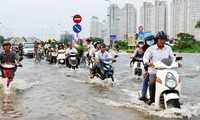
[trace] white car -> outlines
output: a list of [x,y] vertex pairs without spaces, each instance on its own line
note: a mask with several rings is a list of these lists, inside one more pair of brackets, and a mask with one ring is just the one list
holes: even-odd
[[34,52],[34,44],[32,43],[28,43],[30,44],[24,44],[23,49],[23,54],[26,56],[33,56]]

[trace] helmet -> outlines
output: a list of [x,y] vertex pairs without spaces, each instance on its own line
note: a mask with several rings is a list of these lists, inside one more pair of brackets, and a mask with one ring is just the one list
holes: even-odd
[[87,38],[86,40],[87,42],[91,42],[90,38]]
[[99,43],[100,45],[100,41],[96,41],[98,42],[94,42],[94,47],[96,48]]
[[138,43],[139,45],[139,43],[143,43],[144,45],[144,41],[143,40],[139,40]]
[[151,40],[155,38],[153,34],[151,32],[147,32],[146,34],[145,32],[144,40],[146,41],[147,40]]
[[11,43],[9,41],[5,41],[3,44],[3,48],[6,44],[7,45],[11,46]]
[[160,31],[156,34],[156,38],[159,39],[163,39],[164,40],[165,39],[166,41],[167,37],[167,35],[164,31]]

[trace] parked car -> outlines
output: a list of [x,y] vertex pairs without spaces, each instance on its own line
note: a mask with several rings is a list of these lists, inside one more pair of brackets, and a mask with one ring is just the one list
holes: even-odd
[[33,56],[34,52],[34,44],[32,43],[25,43],[23,47],[23,52],[24,56]]

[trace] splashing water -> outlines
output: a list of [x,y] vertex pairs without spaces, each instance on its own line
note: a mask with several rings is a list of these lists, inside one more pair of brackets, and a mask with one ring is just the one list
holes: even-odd
[[22,79],[16,79],[10,83],[9,87],[6,86],[6,82],[3,83],[5,94],[14,94],[17,92],[15,91],[20,91],[21,92],[25,91],[29,89],[34,85],[38,84],[38,81],[32,82],[33,83],[29,82],[28,82]]

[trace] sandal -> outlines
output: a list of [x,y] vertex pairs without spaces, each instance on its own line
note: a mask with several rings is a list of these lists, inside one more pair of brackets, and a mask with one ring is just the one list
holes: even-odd
[[151,105],[153,103],[152,100],[149,99],[149,100],[145,102],[146,104]]

